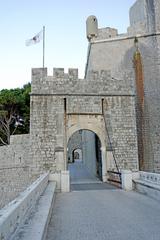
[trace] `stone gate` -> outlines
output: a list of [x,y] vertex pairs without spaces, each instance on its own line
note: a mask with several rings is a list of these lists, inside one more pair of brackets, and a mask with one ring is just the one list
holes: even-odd
[[107,180],[107,170],[112,170],[116,168],[113,159],[113,153],[114,153],[119,169],[129,169],[133,171],[141,170],[160,173],[160,126],[159,122],[160,116],[160,80],[159,82],[160,70],[160,1],[154,0],[137,0],[130,10],[130,24],[126,33],[118,34],[118,30],[110,27],[98,28],[98,21],[95,16],[91,16],[86,20],[89,24],[87,37],[89,41],[85,75],[84,79],[78,79],[78,69],[69,69],[68,73],[64,73],[64,69],[60,68],[54,69],[52,76],[48,76],[46,68],[32,69],[32,86],[31,99],[30,134],[19,136],[12,136],[10,145],[1,147],[0,152],[0,161],[1,179],[0,194],[6,192],[9,196],[4,197],[0,207],[11,200],[26,186],[32,182],[40,173],[49,171],[54,179],[60,182],[60,176],[63,171],[67,170],[67,145],[69,140],[75,132],[85,129],[94,132],[98,137],[101,143],[102,169],[103,181]]
[[[134,80],[129,75],[122,80],[118,80],[111,77],[110,71],[91,71],[86,79],[78,79],[78,69],[69,69],[68,73],[64,73],[64,69],[60,68],[54,69],[53,76],[47,76],[47,69],[38,68],[32,70],[31,114],[31,123],[30,130],[33,156],[32,169],[35,175],[47,170],[54,174],[62,171],[67,170],[67,144],[69,139],[76,131],[84,129],[90,130],[97,134],[101,142],[102,164],[102,174],[103,181],[107,181],[107,172],[110,168],[112,160],[109,153],[114,151],[119,169],[130,169],[134,171],[138,170],[137,139],[136,131],[135,102],[134,90],[132,82]],[[112,142],[112,150],[109,143]]]

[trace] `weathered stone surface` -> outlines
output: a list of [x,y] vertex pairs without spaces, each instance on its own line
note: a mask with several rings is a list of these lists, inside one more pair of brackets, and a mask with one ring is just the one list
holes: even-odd
[[[128,36],[124,35],[118,36],[113,39],[103,39],[103,41],[98,41],[95,39],[91,42],[90,53],[88,57],[87,67],[87,78],[90,78],[90,73],[93,69],[96,73],[102,69],[106,71],[110,70],[110,77],[122,81],[126,81],[126,84],[129,84],[135,94],[135,71],[133,63],[133,56],[138,46],[142,59],[144,79],[144,120],[143,138],[144,146],[145,170],[160,172],[160,163],[159,159],[160,153],[160,146],[159,142],[160,136],[160,123],[159,125],[160,113],[159,105],[160,99],[160,83],[159,79],[160,71],[160,50],[160,37],[159,33],[160,3],[159,1],[138,0],[130,10],[130,19],[131,25],[128,32]],[[137,36],[138,41],[135,47],[135,36]],[[122,91],[122,85],[118,87]]]
[[[25,186],[34,178],[41,173],[49,170],[53,174],[67,169],[67,143],[71,135],[76,131],[82,129],[87,129],[96,133],[102,144],[102,155],[103,179],[107,179],[106,173],[110,165],[114,168],[111,157],[106,158],[112,152],[109,142],[111,142],[119,168],[125,169],[136,170],[139,168],[138,159],[136,119],[136,98],[135,71],[133,61],[133,56],[138,47],[142,57],[144,76],[144,136],[145,142],[144,146],[145,168],[148,170],[160,171],[160,146],[159,142],[160,136],[160,126],[159,122],[160,116],[160,80],[159,82],[160,68],[160,2],[156,0],[151,1],[145,0],[137,0],[130,12],[130,19],[131,25],[128,30],[128,33],[119,35],[115,29],[108,28],[98,29],[99,35],[91,40],[87,60],[86,76],[85,79],[78,79],[78,69],[69,69],[67,74],[63,68],[54,68],[53,76],[48,76],[47,72],[47,68],[32,69],[31,117],[30,126],[30,140],[17,140],[11,141],[11,145],[6,147],[0,147],[0,168],[2,168],[3,187],[8,186],[11,181],[15,184],[14,192],[20,191]],[[14,180],[14,176],[22,176],[22,181]],[[135,47],[135,36],[137,36],[138,41]],[[8,182],[4,183],[7,175]],[[28,165],[30,170],[26,171]],[[13,166],[12,170],[6,170],[11,168]]]
[[76,240],[89,239],[98,240],[121,240],[128,239],[132,240],[139,239],[150,239],[159,240],[160,230],[159,225],[160,217],[159,213],[160,209],[159,202],[142,195],[135,192],[125,192],[119,189],[116,190],[112,189],[106,189],[100,190],[101,184],[97,184],[95,190],[89,191],[86,186],[85,191],[73,191],[68,194],[61,193],[57,194],[55,205],[48,230],[47,240]]
[[31,175],[30,167],[31,155],[30,137],[29,134],[25,134],[27,135],[19,135],[11,136],[11,141],[10,145],[6,146],[0,147],[0,208],[1,208],[16,197],[17,197],[20,192],[25,190],[25,188],[31,184],[35,178],[36,176]]
[[[70,75],[65,76],[62,69],[54,70],[57,75],[52,77],[45,77],[44,81],[40,82],[41,76],[37,74],[32,83],[33,86],[31,96],[31,136],[34,164],[36,171],[40,171],[49,170],[53,172],[63,170],[65,170],[66,164],[65,149],[67,148],[66,137],[66,133],[72,125],[70,125],[70,115],[75,119],[75,125],[80,123],[77,116],[84,115],[82,124],[83,126],[83,122],[89,122],[86,129],[91,130],[90,125],[90,117],[98,115],[102,115],[102,120],[98,119],[95,122],[96,125],[99,121],[106,123],[118,163],[119,168],[125,168],[134,170],[138,169],[136,132],[135,117],[134,88],[131,82],[133,82],[132,76],[129,72],[128,75],[125,73],[122,79],[111,78],[110,71],[106,71],[102,70],[98,71],[90,71],[89,77],[86,79],[70,78]],[[64,154],[56,153],[55,149],[61,146],[64,150]],[[107,141],[106,130],[104,126],[102,137]],[[39,69],[37,71],[39,74]],[[108,144],[106,143],[106,148]]]

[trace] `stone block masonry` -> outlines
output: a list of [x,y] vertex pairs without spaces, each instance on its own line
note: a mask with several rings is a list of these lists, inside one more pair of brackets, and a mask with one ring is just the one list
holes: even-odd
[[31,175],[30,166],[31,157],[30,136],[29,134],[25,134],[23,135],[19,135],[11,136],[11,141],[10,145],[0,147],[0,208],[1,208],[12,200],[19,195],[20,192],[25,190],[27,186],[28,186],[35,180],[35,176]]
[[16,167],[1,168],[0,171],[0,208],[4,207],[4,205],[8,203],[12,200],[19,195],[20,192],[25,190],[26,188],[32,181],[29,174],[29,167],[23,166],[25,167],[21,167],[15,166]]
[[[81,129],[86,129],[95,132],[101,141],[102,165],[103,179],[107,180],[107,171],[110,167],[115,168],[109,155],[114,152],[119,168],[135,171],[139,169],[137,138],[137,126],[141,121],[141,116],[136,114],[138,107],[137,95],[139,86],[138,82],[136,87],[136,73],[133,61],[135,53],[138,49],[141,57],[141,67],[143,78],[143,93],[144,98],[141,102],[144,118],[142,131],[143,141],[144,170],[160,172],[160,147],[159,143],[160,135],[160,126],[159,122],[160,116],[160,83],[159,79],[160,73],[160,1],[154,0],[137,0],[135,4],[130,11],[130,26],[127,33],[118,35],[118,31],[113,28],[108,28],[98,29],[97,35],[90,39],[86,68],[86,74],[85,79],[79,79],[77,69],[70,68],[66,74],[63,68],[54,68],[52,76],[48,76],[47,72],[47,68],[43,68],[32,69],[32,83],[30,121],[30,137],[26,142],[27,136],[19,142],[18,137],[16,143],[16,137],[9,147],[1,147],[0,164],[0,168],[7,168],[15,165],[15,175],[23,175],[24,181],[24,187],[33,178],[35,178],[41,173],[49,171],[59,180],[60,173],[67,170],[67,144],[70,137],[77,131]],[[3,179],[11,170],[13,175],[14,169],[4,172],[1,175]],[[112,144],[113,149],[111,151],[108,135]],[[17,184],[15,189],[23,189]],[[10,175],[7,182],[11,182]]]
[[[49,174],[47,173],[41,176],[23,192],[19,195],[19,197],[15,200],[11,202],[1,210],[0,211],[0,239],[5,239],[3,240],[9,239],[14,236],[14,235],[20,226],[24,223],[26,219],[34,209],[37,202],[41,195],[44,191],[48,183],[49,178]],[[41,216],[44,215],[44,212],[41,212]],[[42,223],[41,225],[42,229],[44,227]],[[40,219],[41,223],[43,222]],[[54,186],[51,187],[54,188]]]
[[[142,102],[143,116],[143,121],[141,113],[136,115],[137,121],[139,125],[143,122],[141,143],[143,140],[143,154],[144,158],[143,169],[149,171],[160,172],[160,163],[159,159],[160,151],[159,141],[160,137],[160,127],[159,123],[160,115],[159,105],[160,99],[160,83],[159,79],[160,71],[160,34],[159,30],[160,6],[160,2],[155,0],[147,1],[149,0],[137,0],[130,11],[130,25],[127,35],[118,35],[110,39],[108,38],[104,39],[94,38],[90,43],[90,48],[87,65],[86,74],[87,78],[90,78],[90,73],[94,71],[99,71],[103,68],[105,72],[110,70],[110,77],[118,80],[116,81],[126,79],[126,83],[130,85],[136,97],[136,102],[138,103],[135,75],[135,70],[133,62],[134,54],[138,50],[141,56],[142,66],[142,74],[144,79],[143,86],[144,101]],[[136,104],[136,111],[138,113],[139,106]]]
[[[137,154],[138,149],[137,148],[137,138],[135,118],[135,105],[134,98],[131,96],[126,97],[124,96],[117,96],[115,97],[106,97],[104,100],[104,113],[106,124],[107,129],[109,133],[110,140],[112,144],[117,162],[120,169],[129,169],[133,171],[135,171],[139,169]],[[110,147],[108,142],[108,147]]]
[[50,94],[53,95],[74,95],[76,94],[89,96],[91,95],[95,96],[98,95],[126,95],[124,94],[130,95],[134,94],[133,89],[133,81],[131,73],[124,75],[122,79],[118,79],[118,84],[117,79],[113,78],[110,71],[103,70],[93,71],[89,71],[89,75],[87,79],[78,79],[78,75],[70,74],[73,72],[77,73],[77,69],[68,70],[68,74],[64,74],[64,69],[60,68],[54,68],[53,76],[47,76],[47,69],[37,68],[39,69],[32,69],[32,95],[46,95]]
[[[75,130],[78,127],[79,121],[77,116],[84,116],[81,127],[86,122],[86,129],[91,130],[90,117],[98,115],[102,117],[95,121],[106,121],[110,136],[112,140],[119,167],[120,168],[125,168],[134,170],[138,170],[137,147],[136,130],[134,97],[133,79],[130,70],[124,74],[122,78],[118,79],[111,76],[110,70],[89,71],[88,77],[85,79],[78,79],[78,69],[69,69],[67,74],[65,73],[63,68],[54,69],[53,76],[47,76],[47,69],[32,69],[31,114],[31,124],[30,128],[31,136],[33,159],[33,164],[32,168],[39,173],[44,171],[49,170],[53,173],[60,171],[66,170],[67,166],[67,155],[66,151],[67,145],[67,134],[72,126],[73,125],[70,121],[70,116],[75,116]],[[107,149],[108,142],[107,138],[106,129],[103,129],[102,139],[103,137],[106,146],[102,146]],[[106,102],[106,108],[103,108],[102,102]],[[104,162],[108,161],[105,156]],[[105,171],[104,175],[108,173]]]
[[[30,128],[33,159],[32,169],[36,174],[43,171],[48,170],[52,172],[56,172],[56,161],[58,161],[60,155],[62,154],[62,159],[63,157],[64,128],[64,99],[57,96],[35,96],[31,95],[31,124]],[[64,163],[59,163],[61,166],[61,170],[65,170]],[[58,164],[57,167],[58,169]]]

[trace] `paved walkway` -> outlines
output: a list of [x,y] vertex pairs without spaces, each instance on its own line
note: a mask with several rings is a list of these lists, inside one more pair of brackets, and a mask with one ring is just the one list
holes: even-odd
[[92,175],[84,165],[82,161],[77,161],[73,164],[69,164],[68,168],[70,172],[71,187],[71,191],[89,190],[96,190],[105,189],[115,189],[115,187],[110,185],[111,184],[102,183],[96,176]]
[[[72,191],[69,193],[58,193],[56,199],[55,205],[48,230],[47,240],[143,240],[160,240],[160,206],[159,202],[135,192],[126,192],[120,189],[114,188],[110,188],[101,188],[94,190],[94,189],[82,191]],[[95,184],[100,187],[101,184],[91,183],[91,185]],[[84,185],[89,184],[89,183],[84,183]]]
[[84,165],[82,161],[77,160],[73,163],[70,163],[68,166],[68,168],[70,172],[71,183],[73,184],[88,183],[100,183],[100,180],[90,173]]

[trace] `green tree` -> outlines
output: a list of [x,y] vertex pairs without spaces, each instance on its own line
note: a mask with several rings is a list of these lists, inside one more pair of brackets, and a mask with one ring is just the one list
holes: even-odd
[[29,104],[30,106],[29,94],[31,90],[31,84],[29,83],[25,85],[24,84],[23,88],[10,89],[10,90],[5,89],[0,91],[0,142],[2,145],[11,143],[10,142],[10,135],[17,134],[28,133],[29,131],[29,110],[30,112]]

